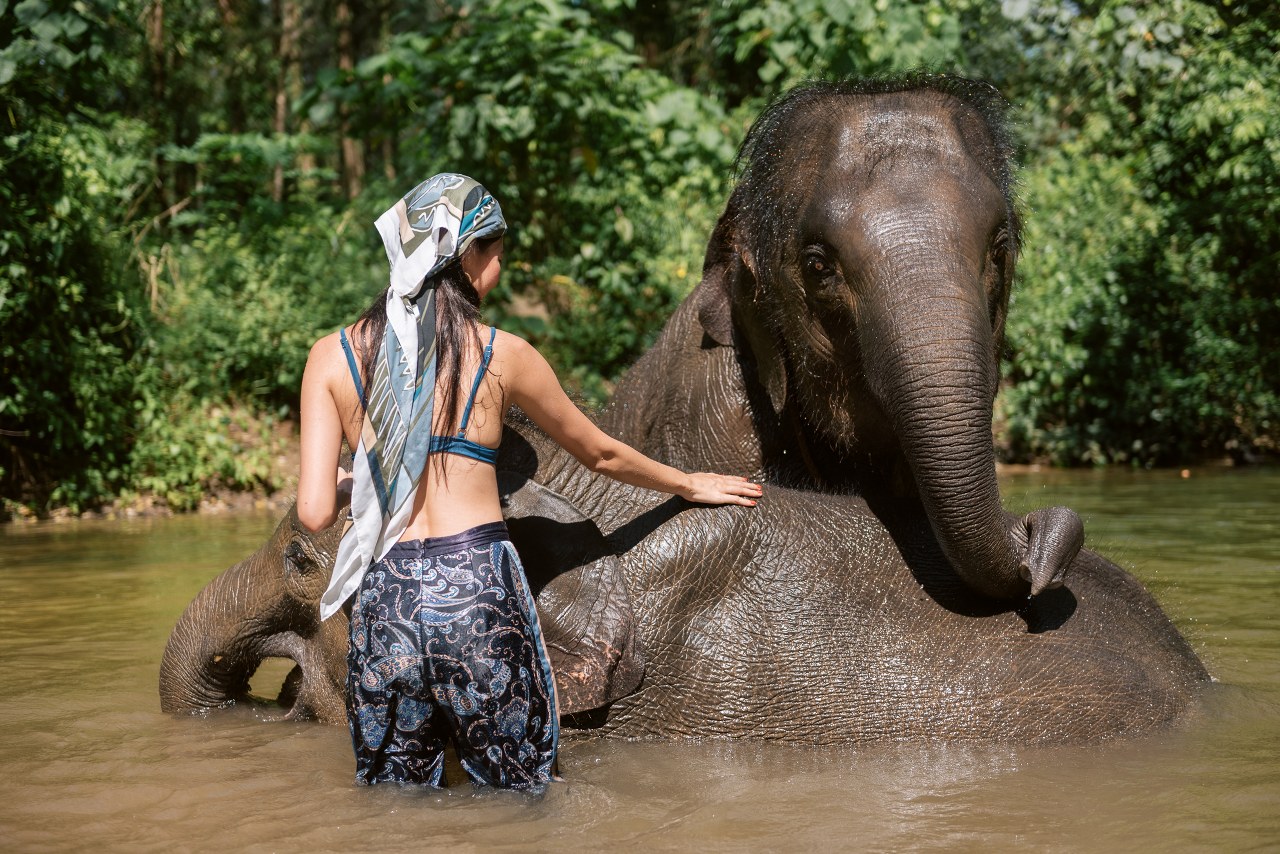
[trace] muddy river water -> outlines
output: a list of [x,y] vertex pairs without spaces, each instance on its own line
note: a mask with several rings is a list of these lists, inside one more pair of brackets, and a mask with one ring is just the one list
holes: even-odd
[[1086,520],[1088,543],[1137,575],[1149,586],[1217,678],[1197,720],[1155,736],[1083,746],[1035,748],[930,743],[816,750],[747,742],[620,742],[567,738],[561,768],[567,780],[539,799],[456,787],[441,793],[352,786],[350,745],[344,728],[263,720],[263,712],[242,708],[200,717],[170,717],[159,712],[156,674],[168,632],[187,602],[210,578],[260,545],[276,521],[270,514],[0,526],[0,850],[259,851],[417,850],[480,851],[856,851],[1018,849],[1044,851],[1256,851],[1280,849],[1280,471],[1204,470],[1190,472],[1029,472],[1001,478],[1012,510],[1059,502],[1076,508]]

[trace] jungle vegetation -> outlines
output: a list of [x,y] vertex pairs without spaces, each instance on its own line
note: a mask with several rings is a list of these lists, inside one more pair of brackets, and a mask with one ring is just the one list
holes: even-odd
[[586,402],[599,402],[698,279],[704,244],[732,182],[735,149],[754,116],[776,95],[809,77],[885,74],[922,66],[991,80],[1015,107],[1025,239],[1011,317],[996,440],[1005,460],[1150,466],[1270,453],[1280,437],[1280,51],[1280,7],[1271,0],[665,0],[0,0],[0,493],[8,510],[82,509],[148,494],[176,509],[191,508],[208,489],[276,489],[287,475],[276,463],[296,408],[308,343],[353,317],[381,289],[386,265],[371,220],[417,180],[446,168],[476,175],[500,198],[512,222],[506,278],[489,318],[534,340]]

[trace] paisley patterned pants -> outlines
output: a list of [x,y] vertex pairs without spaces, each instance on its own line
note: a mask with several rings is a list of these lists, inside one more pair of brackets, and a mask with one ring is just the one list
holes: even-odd
[[503,523],[497,521],[448,537],[398,543],[366,572],[352,610],[348,670],[348,718],[356,759],[356,783],[363,785],[389,781],[445,786],[443,761],[446,742],[452,742],[464,769],[474,783],[514,789],[539,789],[553,777],[558,738],[558,720],[553,678],[524,572]]

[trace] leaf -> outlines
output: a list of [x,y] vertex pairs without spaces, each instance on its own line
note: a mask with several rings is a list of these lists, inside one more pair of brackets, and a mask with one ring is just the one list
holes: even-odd
[[20,22],[30,28],[33,22],[44,16],[48,11],[46,3],[42,0],[25,0],[17,5],[14,10],[15,15]]
[[326,99],[316,102],[308,111],[308,117],[311,122],[319,126],[325,126],[329,124],[335,113],[335,103],[331,100]]
[[761,67],[758,73],[759,78],[765,83],[769,83],[775,80],[784,70],[782,66],[772,58]]
[[770,50],[776,60],[779,64],[784,65],[790,61],[796,54],[798,49],[795,42],[778,40],[771,43]]
[[1031,0],[1002,0],[1001,9],[1002,14],[1009,20],[1020,21],[1030,16],[1031,7]]
[[79,16],[72,14],[68,14],[63,17],[63,31],[68,38],[73,39],[77,38],[85,32],[88,28],[88,22]]
[[43,16],[30,22],[29,27],[33,35],[43,44],[52,44],[63,32],[61,16]]
[[626,216],[619,212],[614,224],[614,229],[624,244],[630,244],[634,236],[634,227],[631,221]]

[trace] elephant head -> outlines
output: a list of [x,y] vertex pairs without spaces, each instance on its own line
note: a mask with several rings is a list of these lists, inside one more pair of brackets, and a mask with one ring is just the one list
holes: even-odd
[[202,590],[182,614],[167,643],[160,670],[161,709],[172,712],[219,707],[248,699],[250,679],[266,658],[287,658],[295,662],[278,698],[290,718],[318,718],[329,723],[344,720],[347,622],[338,616],[322,624],[317,606],[329,576],[341,531],[341,525],[313,534],[301,525],[292,507],[260,550],[224,572]]
[[[313,534],[302,527],[292,507],[261,549],[212,580],[187,607],[170,636],[160,668],[161,709],[168,712],[195,711],[231,705],[249,698],[249,680],[266,657],[288,658],[295,662],[278,699],[290,719],[315,718],[328,723],[344,722],[349,621],[343,612],[321,622],[318,602],[328,582],[343,524]],[[630,599],[617,558],[594,523],[562,497],[528,479],[527,474],[511,471],[500,474],[504,511],[514,544],[529,564],[529,583],[537,598],[543,635],[556,677],[559,708],[564,715],[598,708],[630,692],[641,681],[643,666]],[[506,455],[524,464],[531,455],[514,433],[511,440],[522,447]]]
[[947,557],[968,586],[993,597],[1011,598],[1057,585],[1084,539],[1080,519],[1064,507],[1038,511],[1009,527],[997,491],[991,427],[1006,313],[1019,241],[1003,100],[990,86],[947,77],[924,76],[891,82],[818,83],[794,91],[768,109],[753,126],[740,154],[742,176],[710,241],[702,282],[692,296],[707,340],[737,349],[766,420],[797,425],[789,435],[817,481],[855,487],[870,497],[889,483],[916,494]]

